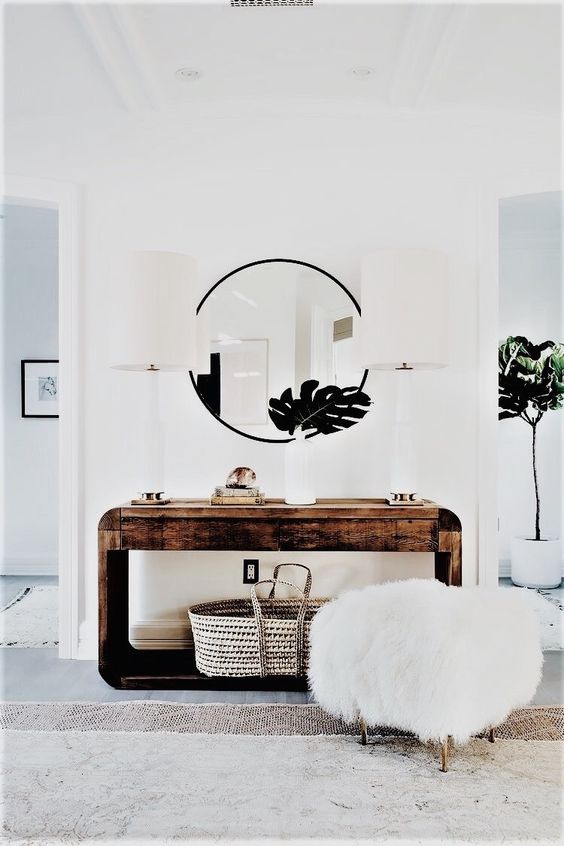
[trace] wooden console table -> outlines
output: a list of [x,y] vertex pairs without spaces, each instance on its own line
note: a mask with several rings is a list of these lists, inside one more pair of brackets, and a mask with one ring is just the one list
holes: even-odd
[[129,642],[128,573],[129,550],[182,550],[277,551],[284,552],[309,551],[434,552],[436,578],[449,585],[461,585],[461,528],[459,519],[450,511],[430,501],[419,507],[389,507],[384,500],[320,500],[312,506],[290,506],[272,499],[264,507],[232,506],[211,506],[204,500],[173,500],[169,505],[115,507],[103,515],[99,525],[99,672],[108,684],[119,689],[175,689],[210,688],[306,690],[306,680],[288,677],[246,678],[209,678],[197,672],[193,649],[163,650],[137,650]]

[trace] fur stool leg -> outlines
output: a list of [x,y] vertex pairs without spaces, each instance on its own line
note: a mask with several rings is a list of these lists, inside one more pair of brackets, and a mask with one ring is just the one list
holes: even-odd
[[367,744],[367,726],[366,722],[363,717],[360,716],[359,719],[360,732],[361,736],[360,742],[362,746]]
[[441,744],[441,761],[440,772],[447,772],[448,768],[449,746],[451,738],[452,737],[448,736]]

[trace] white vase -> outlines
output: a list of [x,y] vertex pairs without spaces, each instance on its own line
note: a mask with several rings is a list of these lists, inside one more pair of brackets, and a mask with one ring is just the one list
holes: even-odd
[[303,505],[314,504],[316,500],[310,441],[306,439],[303,431],[299,428],[295,433],[295,440],[288,443],[285,448],[285,503],[295,505]]
[[559,586],[561,581],[561,545],[559,539],[536,540],[522,537],[514,537],[511,543],[511,580],[516,586],[539,588],[554,588]]

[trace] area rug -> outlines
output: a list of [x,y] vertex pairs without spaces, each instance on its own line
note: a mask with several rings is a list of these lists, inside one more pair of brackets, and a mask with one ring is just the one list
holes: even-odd
[[0,611],[0,646],[21,648],[36,647],[54,647],[58,645],[58,589],[57,585],[38,586],[34,585],[25,588],[5,606]]
[[437,748],[408,738],[378,738],[363,747],[351,736],[264,736],[146,732],[7,731],[4,737],[4,837],[13,844],[52,846],[74,843],[176,844],[180,843],[259,844],[359,844],[385,842],[442,842],[561,841],[562,744],[536,741],[474,740],[452,753],[450,772],[440,773]]
[[[11,731],[78,732],[114,732],[251,735],[256,736],[273,736],[358,735],[358,726],[333,717],[317,705],[258,704],[254,705],[222,704],[197,705],[164,701],[135,700],[111,702],[13,702],[0,704],[0,727]],[[564,740],[564,706],[535,706],[516,710],[495,730],[499,739],[548,741]],[[411,737],[410,733],[384,727],[373,726],[370,730],[371,735]]]
[[540,625],[542,645],[543,650],[559,650],[564,649],[564,606],[557,596],[545,591],[533,589],[519,588],[512,589],[521,591],[526,590],[537,616]]

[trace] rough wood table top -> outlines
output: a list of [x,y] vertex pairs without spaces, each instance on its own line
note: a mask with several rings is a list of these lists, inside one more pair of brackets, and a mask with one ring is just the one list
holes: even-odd
[[133,505],[125,503],[118,507],[122,518],[140,517],[153,518],[179,518],[184,517],[227,518],[248,517],[252,514],[255,519],[289,518],[294,517],[302,519],[344,518],[421,519],[437,519],[440,513],[450,511],[427,499],[422,506],[390,506],[385,499],[320,499],[313,505],[288,505],[281,499],[266,499],[266,504],[261,506],[227,505],[211,506],[208,499],[174,499],[167,505]]

